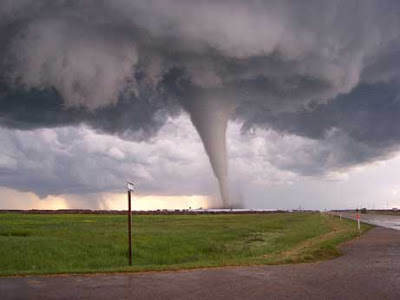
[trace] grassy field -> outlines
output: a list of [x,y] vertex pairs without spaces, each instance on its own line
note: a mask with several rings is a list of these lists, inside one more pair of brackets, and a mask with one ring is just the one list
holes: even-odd
[[[133,267],[127,266],[127,239],[126,216],[116,215],[43,215],[0,213],[0,275],[58,273],[63,273],[164,270],[235,265],[274,264],[312,261],[330,258],[340,255],[337,249],[338,244],[359,235],[355,222],[343,220],[319,213],[304,213],[253,215],[151,215],[133,216]],[[368,225],[363,225],[363,230],[369,229]]]

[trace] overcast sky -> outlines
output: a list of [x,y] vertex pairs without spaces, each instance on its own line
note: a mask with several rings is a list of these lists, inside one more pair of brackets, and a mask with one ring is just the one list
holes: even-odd
[[400,206],[400,89],[400,2],[387,0],[343,1],[230,1],[229,5],[224,1],[151,0],[145,2],[132,0],[96,1],[91,0],[2,0],[0,13],[0,208],[87,208],[124,209],[126,179],[136,182],[136,208],[209,207],[222,206],[221,195],[229,195],[229,204],[249,208],[305,208],[309,209]]

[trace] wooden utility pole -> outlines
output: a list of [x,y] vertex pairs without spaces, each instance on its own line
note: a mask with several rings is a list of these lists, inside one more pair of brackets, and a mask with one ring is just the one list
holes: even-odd
[[129,264],[131,267],[132,263],[132,225],[131,202],[131,190],[128,190],[128,238],[129,248],[128,252],[129,252]]
[[129,264],[131,267],[132,263],[132,220],[131,201],[131,192],[132,192],[134,188],[133,183],[129,182],[127,182],[128,196],[128,245],[129,243],[128,250]]

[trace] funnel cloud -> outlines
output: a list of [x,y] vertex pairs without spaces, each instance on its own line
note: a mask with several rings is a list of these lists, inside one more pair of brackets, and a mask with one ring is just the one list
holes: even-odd
[[3,0],[0,9],[0,125],[5,128],[22,130],[87,125],[98,132],[117,136],[124,140],[147,141],[157,135],[169,119],[188,114],[202,141],[214,174],[219,183],[222,205],[227,208],[233,204],[228,189],[230,177],[228,170],[229,142],[225,141],[229,121],[241,124],[243,133],[273,130],[279,134],[296,136],[311,140],[320,145],[296,161],[281,157],[270,163],[289,172],[309,176],[320,176],[332,171],[340,172],[351,167],[390,157],[397,151],[400,143],[399,125],[400,37],[400,2],[392,0],[307,1],[285,0],[214,1],[160,0],[116,0],[112,1],[78,0]]
[[226,132],[229,120],[230,119],[235,108],[234,102],[232,102],[209,98],[208,97],[204,99],[193,99],[184,106],[190,114],[190,118],[193,124],[200,136],[209,159],[214,173],[218,181],[220,190],[223,207],[230,207],[229,196],[227,151],[226,140]]

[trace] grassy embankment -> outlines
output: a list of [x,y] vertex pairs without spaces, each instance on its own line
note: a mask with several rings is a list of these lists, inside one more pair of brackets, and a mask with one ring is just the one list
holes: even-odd
[[[336,245],[359,235],[355,222],[336,218],[323,214],[303,214],[231,215],[173,215],[133,216],[133,267],[127,266],[127,239],[126,216],[104,215],[44,215],[10,214],[0,214],[0,275],[97,272],[167,270],[240,265],[273,264],[316,261],[335,257],[340,254]],[[363,224],[361,229],[364,231],[371,227]]]
[[391,210],[369,210],[368,209],[367,214],[372,214],[387,215],[400,216],[400,210],[395,211]]

